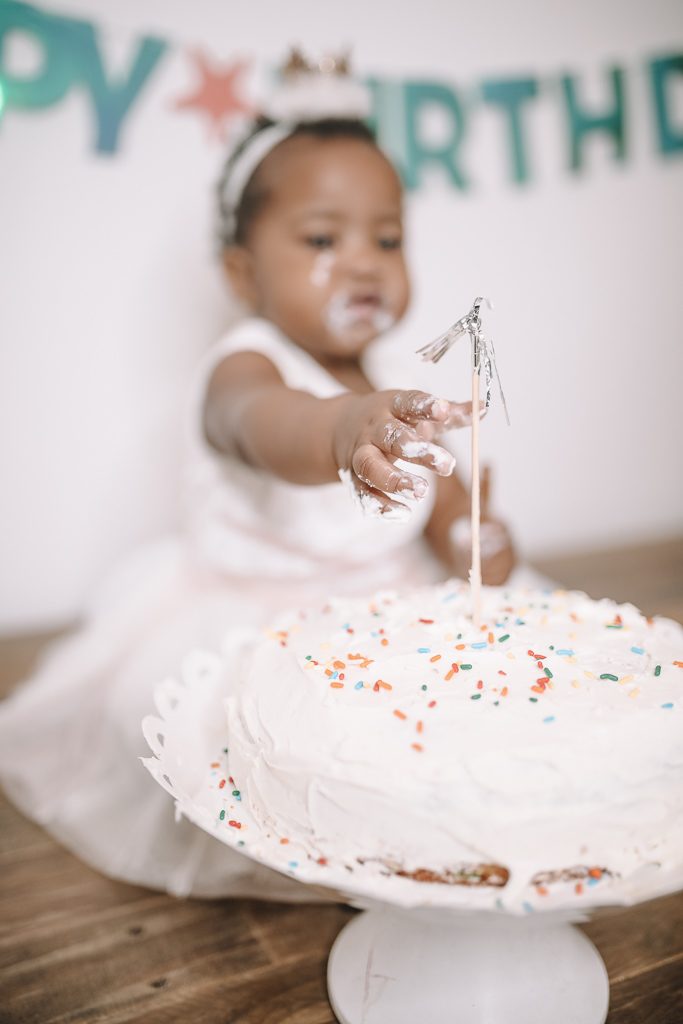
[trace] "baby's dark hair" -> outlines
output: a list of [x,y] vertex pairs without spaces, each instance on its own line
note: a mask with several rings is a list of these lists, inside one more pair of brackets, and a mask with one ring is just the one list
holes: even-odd
[[[256,135],[275,124],[272,120],[262,117],[255,122],[253,130],[236,148],[227,159],[217,186],[219,223],[218,236],[220,247],[224,248],[234,244],[244,244],[251,225],[269,198],[269,192],[259,180],[259,165],[246,183],[236,209],[230,208],[225,199],[225,189],[237,160]],[[377,146],[376,136],[370,127],[363,121],[355,119],[328,118],[310,122],[303,122],[296,125],[287,139],[302,136],[325,140],[340,138],[356,139]]]

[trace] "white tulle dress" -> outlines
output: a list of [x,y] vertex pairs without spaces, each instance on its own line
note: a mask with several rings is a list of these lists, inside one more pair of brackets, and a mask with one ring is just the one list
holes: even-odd
[[152,691],[168,675],[176,675],[188,653],[201,647],[219,651],[233,632],[266,624],[284,609],[319,601],[329,596],[431,582],[443,575],[421,536],[432,507],[428,496],[405,522],[388,522],[363,515],[340,482],[315,487],[292,485],[212,451],[202,435],[201,412],[204,391],[214,366],[228,353],[244,350],[262,352],[276,365],[288,385],[327,398],[345,390],[318,363],[266,321],[250,318],[232,330],[207,353],[194,382],[189,419],[187,463],[188,526],[184,536],[168,538],[135,552],[105,584],[79,632],[49,649],[34,675],[0,706],[0,780],[13,802],[83,860],[110,876],[181,895],[246,896],[290,900],[316,899],[307,886],[250,862],[185,820],[175,821],[173,803],[138,760],[149,753],[141,732],[141,719],[153,709]]

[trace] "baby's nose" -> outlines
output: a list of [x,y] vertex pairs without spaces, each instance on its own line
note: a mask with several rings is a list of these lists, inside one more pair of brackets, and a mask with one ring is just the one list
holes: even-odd
[[368,241],[360,241],[349,247],[347,262],[348,271],[352,276],[364,278],[371,277],[378,277],[380,273],[380,263],[379,254],[376,243]]

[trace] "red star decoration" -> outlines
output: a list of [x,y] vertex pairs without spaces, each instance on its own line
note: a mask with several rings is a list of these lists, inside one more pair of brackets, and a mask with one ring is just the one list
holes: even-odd
[[199,83],[194,91],[175,100],[173,105],[176,110],[190,109],[203,112],[209,118],[210,134],[225,141],[227,122],[237,114],[252,115],[255,109],[237,93],[237,81],[249,65],[249,61],[236,61],[227,66],[222,66],[209,60],[207,56],[198,49],[189,53],[199,74]]

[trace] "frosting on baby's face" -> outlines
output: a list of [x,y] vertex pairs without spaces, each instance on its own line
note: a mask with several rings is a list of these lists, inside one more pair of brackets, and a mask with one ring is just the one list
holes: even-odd
[[249,302],[254,313],[270,320],[315,357],[326,359],[353,358],[403,316],[409,302],[409,282],[402,249],[402,189],[395,170],[373,144],[354,138],[319,139],[299,136],[284,141],[267,157],[260,171],[269,196],[255,219],[244,247],[249,269]]

